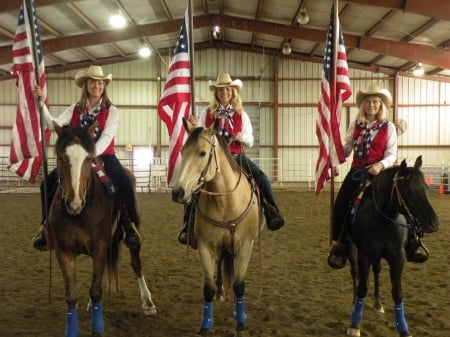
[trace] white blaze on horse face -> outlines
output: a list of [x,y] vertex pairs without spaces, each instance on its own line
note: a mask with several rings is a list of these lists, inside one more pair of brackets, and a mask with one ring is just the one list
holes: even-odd
[[79,191],[80,182],[82,165],[84,161],[89,154],[80,144],[75,144],[67,146],[66,150],[66,154],[69,159],[70,165],[71,182],[72,188],[74,192],[74,198],[70,201],[70,205],[72,209],[76,210],[82,207],[83,203],[83,199],[84,195],[81,195],[82,191]]

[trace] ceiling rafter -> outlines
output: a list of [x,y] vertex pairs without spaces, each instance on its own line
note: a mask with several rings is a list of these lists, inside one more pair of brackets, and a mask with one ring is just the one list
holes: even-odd
[[[85,15],[79,9],[76,5],[71,3],[66,3],[67,7],[73,12],[87,25],[95,32],[99,32],[99,28]],[[112,42],[111,45],[121,56],[124,56],[125,54],[120,48],[118,45]],[[91,55],[91,60],[95,61],[95,57]],[[83,47],[84,52],[89,53],[84,49]]]
[[[261,14],[262,13],[264,8],[263,4],[264,0],[258,0],[255,14],[254,19],[257,21],[259,21]],[[255,47],[256,39],[256,35],[253,31],[252,33],[251,42],[251,46],[254,47]]]
[[[301,9],[304,7],[304,4],[306,0],[300,0],[300,2],[294,15],[291,20],[291,24],[290,25],[291,27],[295,27],[299,25],[298,24],[297,19]],[[285,37],[282,42],[279,48],[278,47],[278,51],[281,51],[286,43],[290,43],[292,39],[291,37]]]
[[[50,39],[43,41],[44,53],[50,53],[85,46],[102,44],[156,35],[165,34],[178,31],[181,24],[181,19],[171,21],[142,25],[134,27],[128,27],[118,31],[111,30]],[[394,41],[377,38],[344,34],[347,48],[352,47],[392,56],[416,62],[421,62],[450,70],[450,51],[445,48],[435,48],[430,46],[408,43],[400,41]],[[289,36],[293,38],[324,43],[326,39],[326,31],[316,29],[290,26],[224,15],[194,16],[194,28],[210,27],[217,24],[222,27],[245,31],[252,31],[282,37]],[[11,45],[0,47],[0,63],[9,63],[10,57]]]
[[417,0],[379,0],[375,1],[371,0],[345,0],[346,2],[358,4],[378,7],[382,7],[400,10],[426,16],[439,18],[445,20],[450,21],[450,0],[437,0],[433,1]]

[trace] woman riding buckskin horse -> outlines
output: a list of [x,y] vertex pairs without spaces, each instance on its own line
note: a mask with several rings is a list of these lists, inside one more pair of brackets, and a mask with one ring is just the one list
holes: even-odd
[[[209,128],[217,119],[219,128],[218,132],[229,144],[229,148],[236,160],[242,167],[244,171],[254,178],[262,194],[261,199],[263,209],[266,219],[267,226],[271,230],[276,230],[280,228],[284,225],[284,220],[281,216],[273,194],[270,182],[267,176],[257,165],[246,156],[242,150],[243,145],[250,147],[253,145],[253,131],[250,119],[248,115],[243,109],[240,93],[244,84],[238,79],[233,81],[228,73],[220,73],[215,83],[210,83],[209,87],[213,94],[213,98],[208,108],[203,111],[198,120],[195,116],[191,116],[189,121],[195,126]],[[180,243],[185,244],[189,243],[188,232],[189,226],[193,226],[193,202],[185,206],[184,215],[183,228],[178,236]],[[191,227],[190,232],[194,232]]]
[[[392,103],[392,97],[388,89],[381,89],[375,85],[371,85],[367,91],[358,91],[356,98],[356,102],[359,109],[356,120],[351,122],[344,140],[344,151],[347,157],[353,152],[353,159],[351,168],[344,180],[335,201],[333,209],[333,219],[332,244],[328,259],[329,266],[336,269],[342,268],[345,264],[345,249],[343,239],[345,228],[344,222],[348,221],[349,207],[361,183],[361,174],[357,177],[359,172],[367,169],[367,175],[377,176],[381,170],[391,167],[397,159],[397,132],[394,124],[387,120],[388,110]],[[416,233],[412,232],[409,235],[409,241],[406,248],[406,255],[409,262],[421,263],[427,260],[427,255],[422,254],[419,250],[420,243]]]
[[[137,243],[141,240],[137,229],[140,223],[140,217],[138,212],[135,193],[131,182],[119,160],[115,155],[114,139],[119,123],[119,111],[112,103],[107,94],[106,88],[113,78],[111,74],[105,76],[100,66],[90,66],[87,71],[79,71],[75,77],[75,83],[83,90],[79,101],[71,105],[57,118],[53,117],[45,105],[43,109],[46,127],[53,129],[53,121],[61,126],[66,125],[87,127],[97,122],[94,138],[96,147],[96,156],[100,156],[103,161],[105,171],[112,179],[119,194],[126,207],[129,216],[135,227],[125,228],[126,234],[126,243],[131,244]],[[39,250],[47,250],[47,244],[44,232],[46,224],[45,217],[50,207],[57,186],[58,174],[56,168],[46,177],[47,197],[44,192],[44,182],[41,183],[42,222],[39,232],[33,239],[33,246]],[[38,86],[33,90],[36,96],[44,97],[43,90]],[[45,207],[45,198],[47,198],[47,211]]]

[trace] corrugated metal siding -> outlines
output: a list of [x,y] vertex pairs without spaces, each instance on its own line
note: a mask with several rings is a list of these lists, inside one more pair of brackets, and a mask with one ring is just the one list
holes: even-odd
[[[316,106],[319,98],[319,87],[322,68],[321,62],[315,63],[236,51],[210,49],[195,52],[195,89],[197,106],[195,110],[198,114],[210,102],[209,80],[215,81],[218,72],[229,72],[233,78],[241,78],[245,84],[242,94],[244,107],[252,119],[255,137],[255,147],[247,152],[269,176],[283,182],[296,181],[309,182],[314,179],[314,169],[317,158],[317,139],[315,133]],[[161,161],[166,163],[169,141],[166,127],[158,118],[156,108],[159,90],[163,89],[170,57],[165,57],[159,70],[154,58],[146,60],[103,66],[104,72],[113,74],[113,81],[108,88],[109,95],[120,111],[120,124],[116,139],[119,157],[131,155],[123,150],[126,144],[140,147],[161,145]],[[409,130],[399,138],[399,159],[406,158],[412,162],[421,153],[426,165],[441,164],[443,160],[449,165],[450,155],[450,83],[404,77],[398,77],[396,81],[398,94],[398,117],[407,120]],[[56,115],[79,98],[80,92],[73,80],[76,71],[48,75],[49,100],[52,113]],[[345,105],[341,120],[341,135],[345,133],[349,121],[356,114],[355,97],[358,90],[366,90],[372,82],[393,91],[395,80],[384,75],[357,69],[349,69],[354,94]],[[14,80],[0,82],[0,126],[10,126],[14,123],[17,103],[17,92]],[[3,127],[0,131],[0,143],[5,145],[0,148],[0,157],[8,156],[11,130]],[[346,174],[349,166],[347,162],[340,167],[341,174],[337,181]],[[275,143],[278,147],[278,152],[274,153]],[[280,79],[277,84],[274,80],[275,76]],[[159,71],[163,79],[157,78]],[[158,140],[158,129],[162,134]],[[278,102],[273,101],[278,94]],[[277,133],[279,139],[273,139]]]

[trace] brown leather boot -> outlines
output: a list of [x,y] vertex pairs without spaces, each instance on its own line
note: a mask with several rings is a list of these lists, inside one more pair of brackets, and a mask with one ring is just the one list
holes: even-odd
[[46,238],[44,230],[44,225],[41,225],[41,226],[37,234],[32,238],[33,246],[34,248],[39,250],[42,251],[46,251],[47,249],[47,245]]
[[279,229],[284,226],[284,220],[282,216],[280,215],[279,211],[276,207],[272,205],[267,202],[263,202],[263,210],[265,215],[267,227],[270,229],[268,230],[274,231]]
[[[420,239],[417,235],[413,234],[409,236],[409,240],[405,248],[406,258],[408,262],[418,263],[422,263],[428,260],[428,251],[425,246],[421,243]],[[423,254],[420,250],[421,247],[424,248],[426,254]]]
[[178,239],[181,244],[183,244],[187,245],[188,243],[188,226],[186,222],[185,222],[182,229],[179,233],[178,235]]

